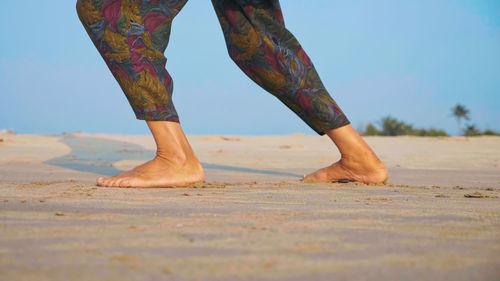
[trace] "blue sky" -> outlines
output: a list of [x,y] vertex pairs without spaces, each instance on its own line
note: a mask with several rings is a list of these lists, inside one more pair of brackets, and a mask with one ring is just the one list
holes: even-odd
[[[500,0],[432,0],[410,1],[388,0],[373,1],[365,0],[342,1],[332,0],[281,0],[287,26],[299,40],[311,58],[328,90],[356,127],[389,115],[420,127],[437,127],[456,135],[456,121],[450,116],[450,108],[457,103],[465,104],[471,111],[471,123],[483,129],[500,129]],[[56,133],[76,131],[133,134],[144,134],[148,132],[144,122],[136,120],[125,97],[86,34],[76,15],[74,0],[28,1],[0,1],[0,127],[23,133]],[[168,69],[174,79],[174,101],[186,134],[238,134],[261,135],[301,132],[309,134],[315,133],[275,98],[252,83],[228,58],[219,24],[209,0],[191,0],[174,21],[170,44],[166,52]]]

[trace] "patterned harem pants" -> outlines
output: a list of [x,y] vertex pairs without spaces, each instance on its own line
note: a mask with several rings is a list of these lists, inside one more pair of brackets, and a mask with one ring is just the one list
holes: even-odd
[[[211,0],[215,9],[222,28],[230,57],[245,74],[264,89],[274,95],[294,112],[319,134],[323,135],[326,131],[349,124],[348,119],[328,93],[320,79],[311,61],[294,36],[286,29],[278,0]],[[91,39],[124,92],[138,120],[150,120],[179,121],[172,99],[173,85],[172,79],[166,69],[166,59],[164,55],[169,39],[172,21],[188,0],[77,0],[76,6],[78,15]]]

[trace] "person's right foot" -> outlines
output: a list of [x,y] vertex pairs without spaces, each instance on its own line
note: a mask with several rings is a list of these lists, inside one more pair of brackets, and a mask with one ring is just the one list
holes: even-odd
[[337,182],[344,180],[348,180],[366,183],[380,183],[385,182],[388,178],[388,172],[385,166],[382,162],[376,155],[370,147],[354,129],[351,124],[327,131],[326,133],[336,145],[341,154],[341,160],[327,167],[321,169],[311,174],[304,176],[303,181],[309,181]]
[[337,182],[343,180],[350,180],[365,183],[380,183],[385,182],[388,178],[388,172],[384,164],[372,153],[367,153],[367,154],[354,157],[343,156],[339,161],[327,167],[321,169],[304,177],[303,181]]
[[136,188],[155,187],[179,187],[205,181],[205,177],[203,169],[197,158],[185,160],[179,159],[174,159],[157,155],[155,158],[133,169],[108,178],[101,177],[97,179],[97,185],[109,187],[132,187]]

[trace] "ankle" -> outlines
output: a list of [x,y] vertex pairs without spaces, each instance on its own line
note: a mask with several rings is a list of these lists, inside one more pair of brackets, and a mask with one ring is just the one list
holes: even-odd
[[373,161],[373,158],[377,158],[373,151],[369,149],[365,149],[364,147],[360,147],[360,148],[347,151],[347,152],[344,151],[340,151],[341,157],[341,161],[344,163],[351,163],[353,164],[358,163],[362,163],[367,162],[367,160]]
[[339,162],[344,167],[348,169],[386,169],[382,161],[377,157],[373,151],[369,150],[370,151],[361,151],[357,153],[341,153],[341,158]]
[[186,164],[188,162],[189,158],[188,153],[182,150],[183,149],[175,150],[171,149],[167,150],[165,150],[158,148],[156,154],[155,158],[166,161],[170,162],[178,166],[182,166]]
[[166,121],[146,121],[154,137],[157,147],[156,158],[166,161],[177,166],[182,166],[194,163],[199,163],[179,123]]

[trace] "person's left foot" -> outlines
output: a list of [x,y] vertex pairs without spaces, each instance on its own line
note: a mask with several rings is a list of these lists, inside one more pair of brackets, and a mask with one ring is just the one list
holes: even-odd
[[337,182],[345,180],[354,181],[365,183],[380,183],[385,182],[388,178],[388,172],[384,164],[378,158],[375,154],[370,151],[366,151],[363,153],[358,153],[358,155],[347,157],[349,156],[343,156],[341,160],[327,167],[321,169],[304,177],[303,180],[308,181]]

